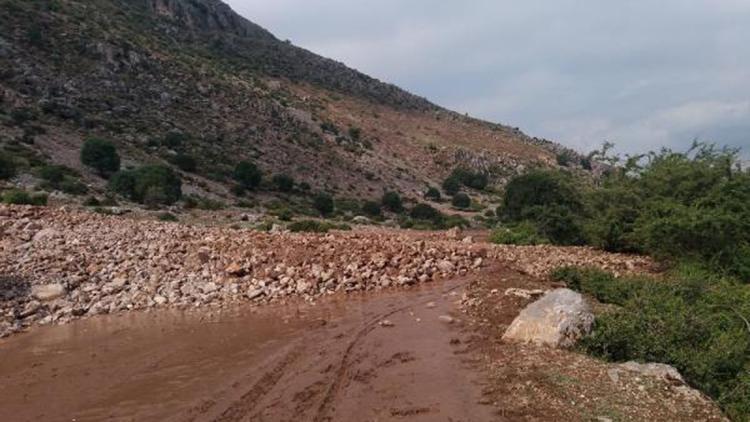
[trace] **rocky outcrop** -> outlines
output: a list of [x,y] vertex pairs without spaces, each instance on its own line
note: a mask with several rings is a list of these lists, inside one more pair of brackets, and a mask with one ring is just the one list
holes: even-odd
[[580,294],[568,289],[558,289],[548,293],[539,300],[527,306],[512,323],[503,336],[503,340],[532,343],[560,348],[568,348],[573,346],[578,340],[589,332],[593,324],[594,317],[584,299]]

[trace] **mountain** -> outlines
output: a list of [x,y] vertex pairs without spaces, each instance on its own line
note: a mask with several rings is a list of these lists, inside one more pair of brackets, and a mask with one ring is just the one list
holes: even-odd
[[78,154],[84,139],[95,137],[115,142],[126,166],[154,163],[173,165],[189,161],[181,170],[188,192],[230,198],[232,169],[241,160],[253,160],[265,174],[287,174],[317,190],[328,191],[340,197],[365,198],[378,196],[386,189],[394,189],[412,197],[419,197],[427,185],[437,185],[456,167],[467,167],[489,174],[491,183],[502,185],[508,176],[535,166],[554,166],[561,147],[525,135],[517,129],[474,119],[449,111],[420,97],[284,41],[235,13],[229,6],[217,0],[0,0],[0,145],[28,173],[43,163],[55,163],[74,168],[89,186],[103,187],[105,182],[80,164]]

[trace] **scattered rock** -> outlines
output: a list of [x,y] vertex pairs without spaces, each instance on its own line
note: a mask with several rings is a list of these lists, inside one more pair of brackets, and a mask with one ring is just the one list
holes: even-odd
[[542,295],[546,292],[539,289],[534,290],[530,290],[517,288],[510,288],[505,291],[505,296],[513,296],[520,297],[525,299],[529,299],[537,297]]
[[539,300],[526,307],[512,323],[503,336],[503,340],[525,342],[561,348],[568,348],[573,346],[578,340],[589,332],[594,321],[594,317],[583,296],[569,289],[557,289],[546,294]]
[[452,324],[456,321],[455,320],[453,317],[446,315],[442,315],[437,318],[440,320],[440,321],[448,324]]
[[631,372],[637,373],[644,376],[660,379],[674,384],[681,385],[686,383],[677,369],[669,365],[657,363],[649,363],[643,364],[631,361],[619,365],[618,368]]
[[61,284],[58,283],[54,284],[39,285],[33,286],[31,292],[32,296],[41,301],[50,301],[61,297],[65,295],[66,291],[65,287]]
[[388,327],[388,328],[396,326],[395,325],[395,324],[389,320],[382,320],[384,321],[380,321],[379,324],[382,327]]

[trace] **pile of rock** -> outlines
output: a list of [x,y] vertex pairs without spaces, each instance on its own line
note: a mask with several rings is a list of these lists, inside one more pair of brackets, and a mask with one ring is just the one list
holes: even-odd
[[199,227],[148,221],[137,221],[94,214],[44,208],[4,207],[0,209],[0,266],[0,335],[12,332],[34,323],[65,322],[80,316],[165,306],[187,307],[218,306],[239,301],[267,302],[290,297],[299,297],[309,300],[338,292],[370,291],[397,286],[408,286],[463,274],[482,266],[484,249],[456,243],[417,241],[395,232],[312,234],[267,233],[241,229]]

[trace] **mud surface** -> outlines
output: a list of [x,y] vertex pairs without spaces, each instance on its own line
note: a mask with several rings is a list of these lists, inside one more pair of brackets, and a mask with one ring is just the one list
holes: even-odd
[[0,421],[52,420],[97,421],[101,420],[288,421],[348,421],[419,420],[471,421],[494,420],[491,406],[481,405],[483,385],[475,356],[465,353],[466,329],[455,309],[468,279],[458,279],[396,293],[359,295],[323,301],[314,306],[303,304],[197,314],[163,311],[94,318],[62,326],[39,327],[27,333],[0,340]]

